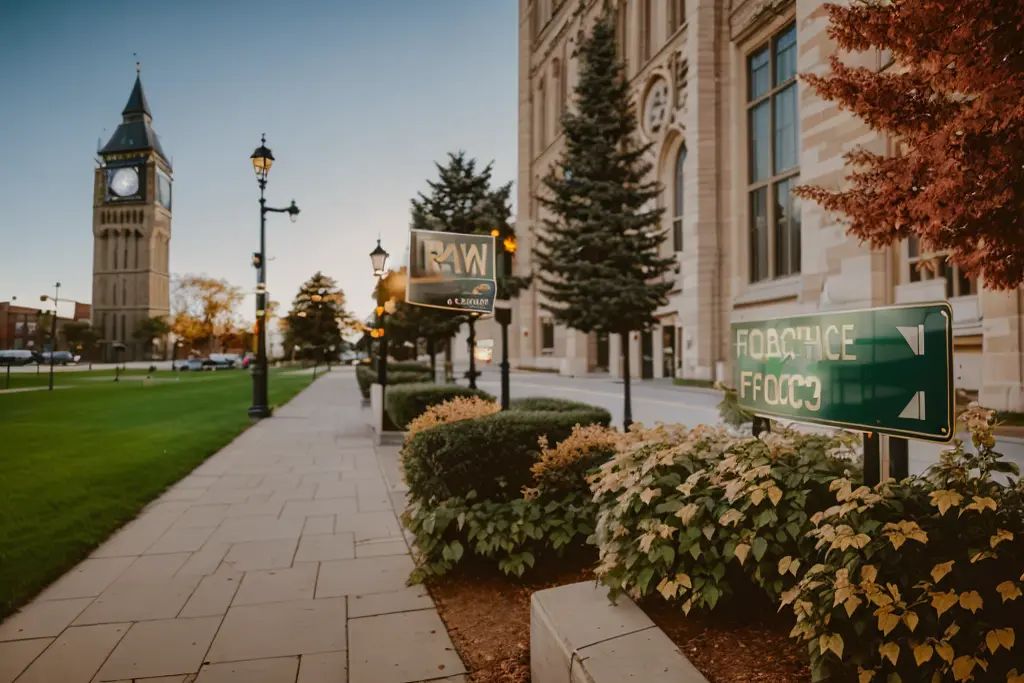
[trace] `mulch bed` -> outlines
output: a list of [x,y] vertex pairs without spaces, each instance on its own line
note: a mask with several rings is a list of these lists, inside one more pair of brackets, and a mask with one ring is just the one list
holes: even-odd
[[[529,683],[530,597],[537,590],[592,579],[591,562],[582,558],[574,558],[536,571],[520,580],[504,576],[490,565],[463,562],[459,569],[428,586],[455,645],[469,672],[472,683]],[[657,600],[650,600],[641,605],[650,618],[661,627],[711,683],[808,683],[810,679],[806,646],[788,638],[792,623],[787,613],[778,614],[762,595],[737,596],[729,605],[720,606],[712,615],[685,615],[676,607]]]

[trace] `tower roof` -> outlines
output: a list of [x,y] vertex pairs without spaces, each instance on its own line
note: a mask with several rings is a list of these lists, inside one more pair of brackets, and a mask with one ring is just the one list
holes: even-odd
[[122,113],[126,117],[133,114],[137,115],[142,114],[151,118],[152,116],[144,91],[141,81],[141,75],[137,73],[137,77],[128,101]]
[[151,125],[152,115],[141,81],[141,77],[138,73],[127,104],[122,112],[122,122],[117,128],[105,146],[98,152],[102,155],[139,151],[153,151],[170,166],[169,159],[163,150],[158,137]]

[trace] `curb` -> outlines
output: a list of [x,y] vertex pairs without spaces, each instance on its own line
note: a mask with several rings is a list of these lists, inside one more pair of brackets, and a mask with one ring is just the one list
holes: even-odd
[[630,680],[646,683],[708,683],[707,679],[698,671],[675,644],[630,600],[623,595],[614,606],[610,603],[606,590],[592,582],[581,582],[535,592],[531,598],[530,641],[531,674],[533,683],[622,683]]

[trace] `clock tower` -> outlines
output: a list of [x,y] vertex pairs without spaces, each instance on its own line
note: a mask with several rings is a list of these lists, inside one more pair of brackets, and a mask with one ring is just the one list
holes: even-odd
[[[138,339],[137,332],[142,321],[155,317],[169,317],[169,245],[171,234],[171,211],[172,167],[151,125],[152,118],[139,73],[122,114],[123,119],[108,142],[98,153],[102,161],[95,170],[93,226],[94,242],[92,324],[102,340],[104,360],[145,360],[153,357],[154,350]],[[126,346],[123,354],[114,354],[117,342]]]

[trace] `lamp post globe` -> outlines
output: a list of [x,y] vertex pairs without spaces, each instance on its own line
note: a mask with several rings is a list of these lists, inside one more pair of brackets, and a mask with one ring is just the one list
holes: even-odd
[[258,180],[262,186],[265,184],[268,175],[274,161],[274,157],[270,149],[265,145],[266,139],[264,134],[261,139],[261,144],[253,153],[250,157]]
[[382,277],[385,271],[386,263],[389,257],[388,252],[382,248],[380,239],[378,239],[377,245],[370,253],[370,257],[374,276],[378,278]]

